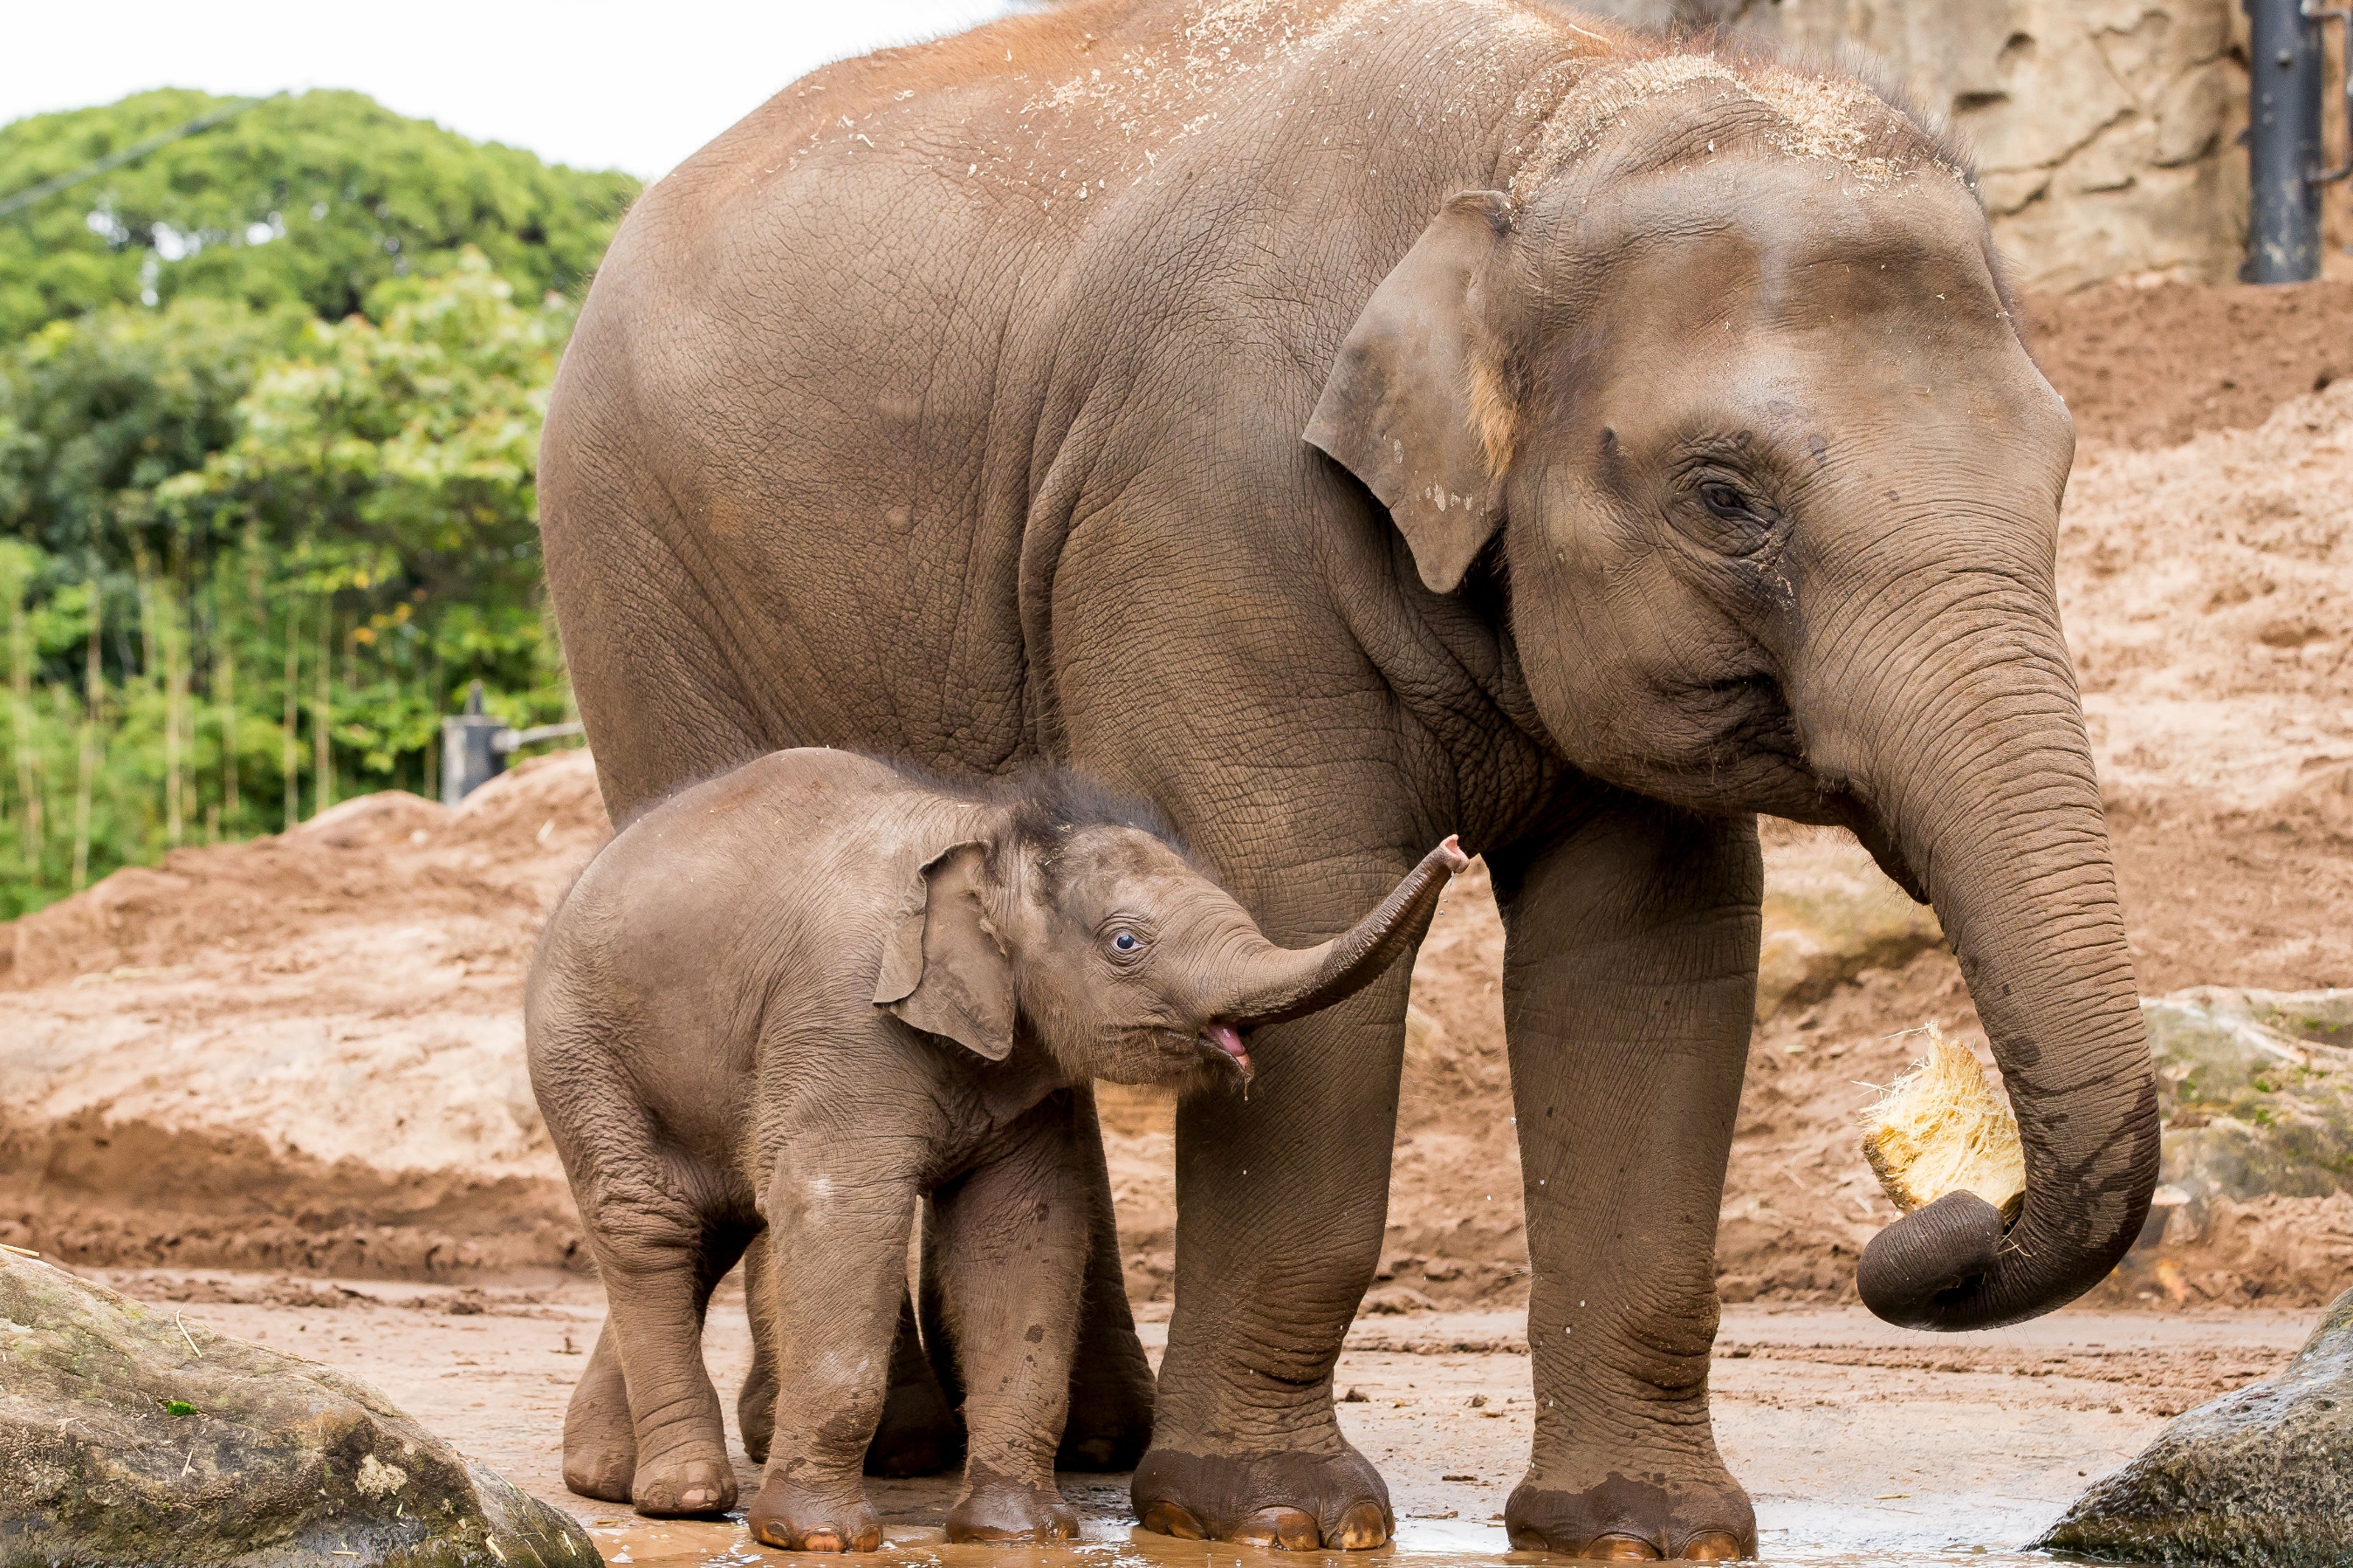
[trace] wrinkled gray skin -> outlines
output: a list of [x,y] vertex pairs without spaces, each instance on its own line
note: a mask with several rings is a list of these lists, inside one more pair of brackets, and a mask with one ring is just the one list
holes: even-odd
[[[1489,858],[1508,930],[1504,1005],[1527,1195],[1536,1427],[1530,1468],[1505,1507],[1514,1542],[1567,1552],[1707,1557],[1754,1549],[1753,1512],[1713,1444],[1707,1405],[1715,1225],[1750,1029],[1761,885],[1754,813],[1851,826],[1950,933],[2019,1113],[2030,1191],[2009,1237],[1949,1206],[1892,1225],[1862,1284],[1881,1315],[1926,1328],[1975,1328],[2047,1311],[2096,1281],[2137,1234],[2157,1172],[2157,1104],[2052,568],[2071,420],[2022,348],[1994,274],[1985,219],[1953,156],[1898,111],[1846,81],[1659,46],[1520,0],[1082,0],[954,39],[833,66],[787,89],[642,197],[596,278],[554,393],[541,470],[549,582],[609,805],[623,816],[690,779],[781,743],[859,744],[965,777],[1065,759],[1156,804],[1277,941],[1334,932],[1449,828]],[[1249,1103],[1179,1112],[1176,1304],[1134,1501],[1151,1529],[1297,1545],[1377,1545],[1390,1529],[1386,1488],[1335,1423],[1329,1373],[1380,1249],[1408,982],[1401,969],[1345,1005],[1284,1028]],[[1073,1427],[1141,1433],[1144,1413],[1112,1397],[1074,1403]]]
[[925,1254],[940,1300],[941,1359],[965,1394],[968,1484],[946,1521],[950,1541],[1069,1539],[1077,1530],[1053,1483],[1090,1254],[1110,1227],[1096,1203],[1104,1177],[1090,1081],[1173,1085],[1223,1102],[1253,1068],[1240,1031],[1305,1015],[1355,994],[1418,942],[1461,855],[1450,838],[1349,932],[1304,951],[1272,946],[1238,903],[1126,811],[1050,774],[1011,798],[973,799],[911,783],[885,765],[842,751],[779,752],[682,794],[631,824],[592,863],[549,921],[527,987],[527,1047],[535,1092],[572,1184],[611,1310],[566,1425],[565,1476],[574,1489],[659,1515],[720,1513],[736,1500],[717,1402],[702,1362],[702,1321],[712,1283],[747,1245],[763,1261],[748,1286],[775,1391],[757,1427],[768,1468],[749,1521],[760,1540],[788,1550],[874,1551],[881,1531],[859,1477],[891,1388],[893,1339],[907,1314],[906,1258],[917,1201],[930,1199]]

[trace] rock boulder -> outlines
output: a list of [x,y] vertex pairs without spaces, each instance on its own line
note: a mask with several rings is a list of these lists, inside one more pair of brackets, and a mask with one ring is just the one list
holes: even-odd
[[596,1568],[600,1557],[578,1523],[452,1449],[367,1386],[320,1364],[217,1334],[166,1308],[141,1304],[46,1264],[0,1252],[0,1563],[66,1568],[216,1564],[259,1568],[329,1563],[361,1568]]
[[2348,1477],[2353,1477],[2353,1289],[2337,1298],[2295,1360],[2284,1372],[2190,1410],[2170,1424],[2141,1455],[2088,1489],[2035,1546],[2084,1555],[2144,1563],[2221,1564],[2233,1568],[2301,1568],[2353,1562],[2353,1505],[2348,1505]]

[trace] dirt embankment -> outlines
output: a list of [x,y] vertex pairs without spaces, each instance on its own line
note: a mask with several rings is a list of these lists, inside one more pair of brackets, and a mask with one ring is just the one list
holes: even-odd
[[[434,1278],[568,1261],[576,1224],[521,1073],[520,980],[542,913],[607,832],[586,758],[577,752],[520,770],[452,812],[409,796],[370,796],[280,839],[178,854],[0,931],[0,1237],[87,1263],[208,1265]],[[2108,289],[2038,306],[2037,350],[2084,432],[2059,552],[2062,597],[2108,800],[2123,900],[2145,994],[2210,984],[2297,991],[2353,982],[2353,376],[2337,383],[2330,356],[2353,339],[2353,285],[2295,290]],[[1767,979],[1726,1191],[1718,1264],[1731,1300],[1843,1297],[1862,1243],[1894,1215],[1857,1152],[1854,1111],[1916,1053],[1907,1032],[1931,1020],[1986,1053],[1959,973],[1935,934],[1841,836],[1768,826]],[[1417,964],[1388,1241],[1372,1310],[1514,1303],[1525,1289],[1525,1247],[1497,988],[1503,930],[1478,871],[1454,889]],[[2195,1243],[2139,1258],[2110,1292],[2126,1301],[2315,1300],[2353,1269],[2353,1197],[2218,1201]],[[1134,1294],[1166,1299],[1173,1254],[1171,1107],[1115,1090],[1103,1106]]]
[[396,792],[349,801],[284,837],[173,854],[159,868],[121,870],[88,892],[0,929],[0,1237],[85,1262],[185,1262],[362,1275],[423,1275],[566,1263],[576,1242],[567,1194],[522,1072],[520,981],[544,910],[608,832],[586,754],[574,752],[524,765],[452,810]]

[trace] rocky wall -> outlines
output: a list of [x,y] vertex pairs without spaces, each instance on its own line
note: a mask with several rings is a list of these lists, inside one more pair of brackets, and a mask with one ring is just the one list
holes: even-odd
[[[2246,158],[2237,140],[2247,118],[2246,18],[2237,0],[1583,0],[1588,6],[1643,26],[1724,26],[1824,55],[1854,46],[1875,57],[1920,105],[1945,117],[1974,148],[1997,241],[2026,289],[2057,292],[2112,279],[2224,283],[2237,276],[2245,231]],[[2353,268],[2346,257],[2348,191],[2341,184],[2329,194],[2330,275]]]

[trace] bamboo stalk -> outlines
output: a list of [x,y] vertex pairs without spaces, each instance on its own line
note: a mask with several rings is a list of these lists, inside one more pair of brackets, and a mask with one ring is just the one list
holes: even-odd
[[222,797],[218,817],[227,820],[234,833],[238,812],[238,763],[237,749],[236,660],[234,643],[227,616],[221,614],[222,599],[216,576],[214,583],[216,602],[213,692],[216,704],[222,752]]
[[156,633],[163,662],[165,696],[164,750],[166,840],[171,847],[180,847],[185,832],[183,782],[183,717],[188,688],[186,647],[176,594],[168,586],[151,592],[150,606],[159,622]]
[[284,826],[290,832],[300,821],[299,752],[296,736],[299,708],[300,638],[300,613],[302,601],[299,595],[289,595],[285,640],[284,701],[281,756],[284,779]]
[[32,650],[28,607],[24,584],[18,583],[12,605],[10,637],[11,686],[14,703],[15,752],[19,791],[25,805],[19,822],[20,853],[34,887],[42,886],[45,847],[44,803],[35,734],[36,718],[32,695]]
[[322,595],[320,608],[317,691],[312,721],[314,763],[314,814],[324,811],[335,804],[331,739],[332,623],[333,618],[332,596]]
[[99,728],[102,710],[101,632],[103,593],[95,574],[90,580],[90,625],[86,650],[83,717],[79,727],[78,766],[73,849],[69,887],[74,893],[82,890],[87,882],[94,780],[98,760]]

